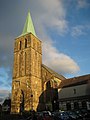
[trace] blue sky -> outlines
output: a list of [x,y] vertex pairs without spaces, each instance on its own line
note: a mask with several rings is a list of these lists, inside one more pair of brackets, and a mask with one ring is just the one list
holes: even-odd
[[90,42],[90,0],[43,0],[45,1],[39,0],[28,0],[24,1],[20,0],[10,0],[8,1],[4,0],[0,0],[0,94],[2,93],[5,95],[11,91],[12,76],[13,60],[13,53],[14,39],[19,36],[22,32],[26,18],[28,12],[30,10],[33,21],[36,32],[37,35],[40,40],[42,40],[43,50],[43,63],[45,64],[57,72],[63,75],[67,78],[84,75],[86,74],[90,74],[90,67],[89,69],[90,61],[90,46],[89,48]]

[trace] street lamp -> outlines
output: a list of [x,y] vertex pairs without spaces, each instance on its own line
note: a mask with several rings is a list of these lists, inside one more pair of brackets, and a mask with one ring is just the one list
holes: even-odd
[[[30,87],[27,81],[26,83],[18,80],[13,81],[16,82],[18,82],[20,87],[20,83],[24,84],[25,86],[26,84],[26,87],[30,89],[30,104],[31,102],[30,106],[32,111],[33,109],[33,96],[31,86]],[[21,101],[21,107],[20,110],[23,106],[24,108],[24,93],[22,89],[21,88],[21,92],[23,97]],[[23,108],[23,110],[24,110],[24,109]]]

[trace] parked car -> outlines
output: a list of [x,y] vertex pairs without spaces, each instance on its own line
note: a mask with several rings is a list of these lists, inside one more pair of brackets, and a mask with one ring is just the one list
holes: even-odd
[[51,116],[51,112],[49,111],[42,111],[43,116],[44,115],[48,115]]
[[53,112],[53,116],[54,120],[70,120],[70,118],[68,114],[66,113],[68,112],[62,111],[60,112]]
[[82,117],[74,111],[67,111],[68,114],[71,120],[82,120]]

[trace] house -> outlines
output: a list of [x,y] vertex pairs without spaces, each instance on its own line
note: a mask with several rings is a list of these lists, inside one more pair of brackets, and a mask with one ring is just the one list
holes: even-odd
[[85,109],[90,110],[90,74],[88,75],[86,75],[72,78],[64,80],[62,80],[59,86],[58,91],[58,97],[59,105],[59,109],[63,110],[80,109]]
[[11,99],[5,99],[2,105],[2,112],[6,112],[10,113],[11,105]]

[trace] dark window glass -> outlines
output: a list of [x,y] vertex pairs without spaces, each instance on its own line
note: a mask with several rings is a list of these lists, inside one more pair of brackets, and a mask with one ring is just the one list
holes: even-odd
[[86,110],[87,106],[86,101],[82,101],[82,108],[85,108]]
[[27,39],[25,39],[25,48],[27,48]]
[[74,109],[79,109],[79,103],[78,102],[74,102]]
[[76,94],[76,89],[73,89],[74,94]]
[[21,41],[19,43],[20,49],[21,51],[21,45],[22,45]]

